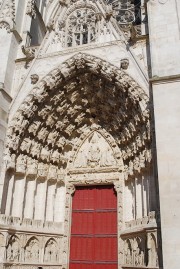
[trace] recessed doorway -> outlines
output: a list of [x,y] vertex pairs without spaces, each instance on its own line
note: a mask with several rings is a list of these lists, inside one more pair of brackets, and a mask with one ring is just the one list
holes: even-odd
[[92,187],[77,187],[72,202],[72,224],[71,231],[70,254],[70,269],[118,269],[117,236],[117,198],[113,186],[94,186]]

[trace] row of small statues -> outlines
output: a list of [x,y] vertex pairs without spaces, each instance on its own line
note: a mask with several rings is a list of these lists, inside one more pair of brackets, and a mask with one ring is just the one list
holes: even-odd
[[147,266],[158,267],[158,253],[156,240],[154,235],[149,233],[147,241],[143,238],[137,237],[138,238],[128,239],[125,241],[124,252],[124,264],[134,266]]
[[[38,262],[40,261],[41,251],[39,245],[39,243],[37,239],[33,238],[28,243],[23,250],[24,260],[26,262]],[[8,261],[18,262],[21,260],[22,254],[22,250],[19,243],[19,241],[15,236],[11,238],[7,248],[6,255],[7,262]],[[53,263],[58,262],[58,248],[56,242],[52,239],[50,239],[46,245],[43,254],[44,259],[43,257],[44,262],[49,262]]]

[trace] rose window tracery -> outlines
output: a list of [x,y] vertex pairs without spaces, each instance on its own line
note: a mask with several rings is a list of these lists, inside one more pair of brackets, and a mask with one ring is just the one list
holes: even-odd
[[81,45],[90,43],[95,41],[96,33],[96,16],[93,10],[85,8],[80,8],[82,9],[78,9],[73,12],[72,12],[68,18],[67,24],[67,28],[66,43],[68,47]]

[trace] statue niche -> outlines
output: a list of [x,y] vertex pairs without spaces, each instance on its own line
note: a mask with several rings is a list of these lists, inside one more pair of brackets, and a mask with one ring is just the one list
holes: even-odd
[[20,257],[20,248],[19,241],[17,237],[13,235],[10,239],[8,243],[7,252],[7,260],[9,261],[18,262]]
[[4,254],[4,235],[2,234],[0,234],[0,262],[2,262],[4,257],[3,258]]
[[34,237],[30,239],[27,244],[25,248],[25,261],[28,262],[39,262],[39,255],[40,253],[39,248],[39,244],[38,240]]
[[116,166],[116,161],[114,157],[113,151],[109,144],[104,138],[101,134],[96,131],[95,131],[86,139],[78,152],[74,163],[74,167],[79,168],[92,168]]
[[44,262],[47,262],[54,263],[58,262],[58,251],[56,242],[52,239],[50,239],[47,243],[45,247],[44,256]]

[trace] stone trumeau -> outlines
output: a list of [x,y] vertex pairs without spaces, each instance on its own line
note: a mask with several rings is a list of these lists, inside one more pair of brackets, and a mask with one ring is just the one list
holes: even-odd
[[[54,269],[102,269],[126,269],[130,268],[165,269],[177,269],[180,262],[178,251],[180,247],[179,228],[180,223],[178,182],[180,153],[178,140],[180,111],[179,106],[179,69],[180,5],[178,0],[14,0],[0,0],[0,55],[1,59],[0,80],[0,251],[0,268],[25,269],[39,268]],[[100,193],[97,200],[109,206],[111,202],[100,191],[113,189],[113,195],[117,202],[114,208],[99,209],[89,207],[79,211],[75,209],[74,203],[77,192],[91,193],[94,189]],[[102,245],[87,243],[82,229],[81,234],[74,234],[74,213],[78,218],[78,226],[88,230],[90,240],[104,240]],[[117,214],[116,219],[105,219],[98,217],[107,214]],[[74,248],[72,236],[83,242]],[[94,214],[92,219],[82,219],[83,213]],[[85,252],[94,254],[88,258],[84,258]],[[108,243],[113,237],[117,242],[112,245]],[[100,230],[96,235],[92,232],[99,226]],[[86,200],[95,198],[83,194]],[[79,254],[73,258],[75,248]],[[114,226],[117,233],[110,233]],[[109,230],[104,232],[106,223]],[[111,249],[114,256],[110,258]],[[103,254],[109,249],[108,255]]]

